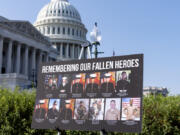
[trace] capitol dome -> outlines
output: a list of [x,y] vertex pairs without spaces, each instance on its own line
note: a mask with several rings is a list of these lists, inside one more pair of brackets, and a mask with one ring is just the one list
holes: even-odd
[[87,30],[81,20],[81,17],[79,13],[74,6],[70,4],[68,0],[51,0],[51,2],[44,6],[39,13],[35,22],[34,25],[41,33],[48,37],[49,37],[50,41],[54,47],[58,50],[60,54],[58,59],[60,60],[77,59],[80,53],[81,45],[82,44],[86,42],[87,42],[86,36],[87,32]]

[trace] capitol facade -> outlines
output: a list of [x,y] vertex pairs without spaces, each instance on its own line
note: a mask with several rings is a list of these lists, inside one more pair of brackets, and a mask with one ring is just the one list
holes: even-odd
[[[87,30],[81,20],[81,17],[79,13],[74,6],[71,5],[68,0],[51,0],[51,2],[44,6],[39,13],[36,21],[34,25],[41,33],[49,38],[54,48],[56,48],[60,55],[58,56],[58,60],[68,60],[77,59],[79,56],[82,44],[87,42],[86,36],[87,32]],[[85,50],[84,53],[84,58],[86,58],[87,50]]]
[[[36,82],[34,81],[37,80],[37,75],[39,64],[42,62],[57,61],[78,59],[79,55],[80,55],[81,45],[87,42],[86,38],[87,30],[81,20],[79,12],[70,4],[68,0],[51,0],[49,4],[45,5],[38,14],[37,19],[33,25],[27,21],[18,20],[10,20],[4,17],[0,16],[0,86],[9,88],[14,89],[16,86],[20,86],[22,88],[27,88],[28,86],[32,86],[32,82]],[[86,49],[84,52],[84,59],[86,56]]]

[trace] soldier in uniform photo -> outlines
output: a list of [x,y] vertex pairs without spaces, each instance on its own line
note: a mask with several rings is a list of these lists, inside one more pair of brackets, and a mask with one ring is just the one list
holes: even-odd
[[57,109],[57,101],[55,100],[53,104],[53,107],[52,108],[48,110],[48,116],[47,114],[48,119],[57,119],[59,114],[58,110]]
[[82,76],[80,74],[75,76],[76,77],[75,82],[72,86],[72,93],[83,93],[83,85],[80,81]]
[[127,73],[125,71],[121,73],[121,79],[119,76],[119,80],[117,82],[117,86],[116,87],[117,91],[122,90],[128,90],[129,89],[129,85],[130,85],[128,81],[127,80]]
[[53,90],[57,90],[57,88],[58,78],[54,75],[53,74],[52,81],[52,85],[51,89]]
[[126,116],[126,120],[135,120],[135,119],[137,116],[138,112],[138,108],[133,105],[133,99],[130,99],[129,104],[129,106],[125,107],[123,110],[123,112]]
[[105,116],[105,120],[120,120],[120,109],[119,111],[116,107],[116,101],[115,100],[111,100],[110,105],[110,107],[107,111]]
[[80,103],[77,109],[77,111],[75,115],[76,115],[76,119],[80,120],[84,120],[87,119],[87,114],[88,112],[86,107],[84,103],[84,101],[80,101]]
[[70,102],[72,101],[68,100],[63,101],[61,103],[62,105],[60,111],[60,119],[63,120],[72,120],[72,111],[70,107]]
[[62,76],[62,81],[60,86],[59,87],[60,93],[70,93],[70,83],[68,83],[68,77],[64,76],[63,78]]
[[46,119],[46,110],[44,108],[43,109],[41,105],[44,104],[44,100],[39,100],[39,104],[37,105],[36,106],[35,115],[34,115],[36,119]]
[[103,99],[97,99],[99,100],[91,101],[92,103],[91,107],[90,105],[89,114],[89,120],[103,120],[104,110],[104,103],[103,105],[104,101]]
[[[101,92],[108,93],[113,93],[114,91],[114,86],[112,82],[110,82],[110,80],[111,74],[109,73],[105,73],[103,77],[103,78],[102,80],[101,78],[101,89],[100,87],[101,91]],[[102,81],[103,80],[103,82]]]
[[87,84],[86,88],[86,92],[89,93],[97,93],[98,91],[98,85],[95,81],[95,80],[97,76],[96,74],[90,74],[90,83]]

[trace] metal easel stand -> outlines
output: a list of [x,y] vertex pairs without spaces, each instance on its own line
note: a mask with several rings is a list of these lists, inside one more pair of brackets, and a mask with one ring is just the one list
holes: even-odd
[[[87,43],[80,45],[82,46],[81,51],[79,56],[79,60],[83,58],[82,57],[84,53],[85,48],[87,48],[87,59],[92,59],[92,55],[90,54],[94,54],[96,59],[98,56],[98,54],[103,53],[105,52],[98,52],[97,46],[99,45],[99,42],[96,42],[91,45],[91,44],[87,42]],[[100,131],[100,135],[108,135],[108,134],[105,130],[101,130],[103,131]],[[95,45],[95,52],[92,53],[90,47],[92,47],[92,45]]]
[[90,48],[91,46],[92,45],[88,42],[81,45],[81,47],[82,47],[80,52],[79,59],[79,60],[82,59],[83,53],[84,55],[85,48],[87,48],[87,59],[91,59],[92,57]]

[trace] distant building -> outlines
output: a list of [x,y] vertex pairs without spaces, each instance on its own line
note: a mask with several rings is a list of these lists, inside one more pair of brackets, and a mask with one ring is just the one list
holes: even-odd
[[48,39],[37,30],[32,24],[27,21],[23,21],[9,20],[1,16],[0,17],[0,86],[7,87],[13,89],[17,86],[21,86],[19,87],[25,88],[32,85],[32,82],[36,80],[37,71],[38,67],[41,62],[54,61],[55,61],[58,55],[59,55],[56,49],[54,49]]
[[162,88],[158,87],[145,87],[143,90],[143,95],[145,96],[152,95],[156,95],[160,94],[164,96],[167,96],[169,92],[168,93],[168,89],[166,88],[160,87]]

